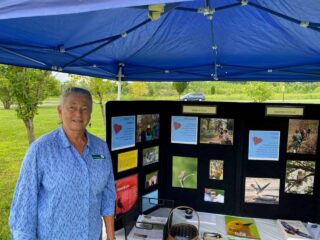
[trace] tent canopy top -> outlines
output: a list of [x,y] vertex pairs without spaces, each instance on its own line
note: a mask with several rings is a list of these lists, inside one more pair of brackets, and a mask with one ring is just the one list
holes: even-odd
[[[320,81],[320,2],[316,0],[305,1],[277,0],[226,0],[222,1],[202,0],[183,2],[168,0],[146,0],[134,1],[135,6],[131,6],[133,1],[100,0],[88,1],[68,1],[56,0],[46,1],[40,4],[38,0],[6,0],[0,3],[0,63],[93,76],[117,80],[120,67],[123,81],[202,81],[215,80],[238,81],[256,80],[273,81]],[[151,8],[149,4],[159,4]]]

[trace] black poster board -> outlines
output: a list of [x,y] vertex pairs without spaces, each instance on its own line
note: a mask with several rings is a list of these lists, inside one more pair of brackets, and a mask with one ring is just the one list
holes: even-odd
[[[188,205],[199,211],[235,215],[266,218],[298,219],[304,221],[320,222],[320,191],[319,140],[318,138],[316,154],[301,154],[287,153],[287,143],[289,119],[305,119],[320,120],[319,105],[307,105],[295,104],[294,107],[303,108],[303,115],[297,116],[275,115],[266,115],[266,107],[271,106],[287,108],[289,104],[237,103],[203,102],[157,101],[111,101],[106,104],[107,128],[107,144],[111,147],[111,118],[117,116],[148,114],[160,114],[160,132],[159,139],[145,142],[136,143],[134,147],[119,150],[111,151],[116,180],[136,173],[139,173],[138,189],[139,197],[156,189],[159,189],[159,198],[175,200],[175,205]],[[315,161],[315,171],[313,195],[284,193],[287,160]],[[280,131],[279,161],[248,160],[249,132],[254,130],[269,131]],[[199,142],[200,118],[213,118],[234,119],[233,145],[205,144]],[[280,179],[279,204],[245,203],[245,185],[246,177],[265,178],[271,178]],[[173,156],[196,157],[198,161],[197,170],[197,189],[178,188],[172,187],[172,162]],[[198,141],[195,145],[171,143],[171,116],[198,116]],[[134,149],[138,149],[138,167],[133,169],[117,173],[117,159],[118,153],[125,152]],[[142,166],[142,149],[153,146],[159,146],[159,162],[148,166]],[[209,179],[209,163],[212,159],[224,161],[224,180]],[[224,203],[217,203],[204,201],[204,188],[223,189],[225,193]],[[216,106],[216,113],[183,113],[183,106]],[[145,189],[145,175],[150,172],[159,170],[158,179],[158,186]]]

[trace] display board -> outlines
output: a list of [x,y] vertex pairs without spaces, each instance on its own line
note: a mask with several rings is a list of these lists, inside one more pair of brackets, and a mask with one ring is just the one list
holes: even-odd
[[175,200],[175,205],[188,205],[200,211],[233,215],[267,218],[298,219],[304,221],[320,222],[320,190],[319,141],[318,137],[320,116],[319,105],[243,103],[160,101],[111,101],[106,104],[107,128],[107,146],[116,146],[111,151],[116,181],[137,174],[138,197],[147,196],[156,191],[159,198]]

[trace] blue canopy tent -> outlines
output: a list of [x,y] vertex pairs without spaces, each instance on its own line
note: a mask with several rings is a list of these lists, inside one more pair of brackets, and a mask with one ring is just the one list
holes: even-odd
[[320,81],[320,0],[314,0],[200,0],[183,2],[151,0],[129,1],[110,0],[78,1],[49,0],[45,1],[31,0],[5,0],[0,3],[0,63],[86,75],[112,79],[121,79],[125,81],[204,81],[213,80],[236,81],[258,80],[269,81]]

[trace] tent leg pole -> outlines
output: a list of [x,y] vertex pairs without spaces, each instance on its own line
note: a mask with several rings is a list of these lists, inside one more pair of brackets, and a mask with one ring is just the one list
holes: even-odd
[[122,81],[123,73],[122,75],[123,69],[124,64],[120,63],[119,63],[118,78],[118,84],[117,82],[118,87],[117,100],[121,100],[121,93]]

